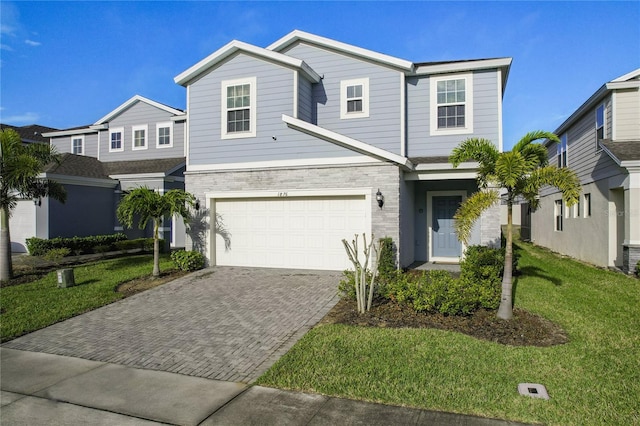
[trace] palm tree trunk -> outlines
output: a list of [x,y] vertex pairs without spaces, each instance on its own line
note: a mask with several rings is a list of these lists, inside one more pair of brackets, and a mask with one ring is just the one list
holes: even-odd
[[1,207],[0,212],[0,281],[7,281],[13,277],[13,271],[12,266],[10,232],[9,223],[9,214],[8,207]]
[[160,275],[159,260],[159,226],[160,220],[154,218],[154,251],[153,270],[152,275],[156,277]]
[[512,205],[511,194],[509,194],[507,204],[508,210],[507,219],[507,229],[505,253],[505,260],[502,284],[501,300],[497,315],[501,319],[508,320],[512,319],[513,315],[512,284],[512,263],[513,254],[512,245],[513,241],[512,236]]

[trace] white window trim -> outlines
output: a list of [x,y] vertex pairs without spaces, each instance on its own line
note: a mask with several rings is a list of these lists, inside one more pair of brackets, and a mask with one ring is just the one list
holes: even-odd
[[[225,80],[221,82],[221,91],[220,95],[221,99],[221,139],[232,139],[256,137],[256,127],[257,77],[248,77],[246,78],[231,80]],[[237,132],[227,133],[227,100],[226,95],[228,86],[242,85],[243,84],[250,84],[250,131],[246,132]]]
[[[466,73],[462,74],[449,74],[430,78],[430,136],[441,135],[449,135],[468,134],[473,133],[473,104],[473,73]],[[460,79],[465,79],[465,127],[438,129],[437,100],[437,83],[441,81],[454,80]]]
[[[172,148],[173,146],[173,122],[163,122],[159,123],[156,123],[156,148],[160,149],[167,148]],[[162,145],[158,142],[160,142],[160,137],[159,132],[160,128],[166,128],[168,127],[169,129],[169,133],[170,143],[165,145]]]
[[[340,83],[340,118],[343,119],[369,118],[369,78],[358,78],[360,79],[342,80]],[[347,86],[356,86],[361,84],[362,88],[362,111],[358,112],[347,112]]]
[[[144,150],[148,149],[149,142],[149,138],[148,125],[134,125],[136,126],[132,126],[131,130],[132,140],[132,150]],[[135,132],[140,130],[144,130],[144,146],[136,147],[135,144]]]
[[[564,208],[564,203],[562,199],[558,200],[554,200],[554,232],[563,232],[564,226],[564,216],[563,212]],[[560,218],[560,223],[558,223],[558,218]]]
[[[77,155],[85,155],[85,139],[84,135],[78,135],[74,136],[71,136],[71,148],[70,152]],[[77,139],[81,140],[81,148],[82,152],[79,154],[74,153],[74,140],[79,140]]]
[[598,109],[602,108],[603,112],[603,121],[602,125],[603,131],[603,139],[606,139],[607,120],[606,113],[607,113],[606,104],[603,102],[596,107],[595,112],[595,149],[596,153],[603,151],[599,144],[598,135],[597,137],[598,129]]
[[[109,152],[120,152],[124,151],[124,128],[120,127],[122,128],[117,128],[109,129],[109,138],[108,142],[109,146]],[[114,134],[115,133],[120,133],[121,135],[121,144],[120,148],[112,148],[112,134]]]

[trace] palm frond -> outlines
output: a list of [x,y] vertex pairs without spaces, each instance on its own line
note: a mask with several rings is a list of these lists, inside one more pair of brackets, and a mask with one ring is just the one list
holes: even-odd
[[471,233],[474,224],[484,211],[501,200],[497,190],[486,190],[476,192],[462,203],[454,215],[455,223],[454,227],[459,240],[468,243]]
[[520,152],[527,146],[538,140],[543,140],[547,139],[559,143],[560,141],[558,136],[551,132],[537,130],[528,133],[524,136],[516,143],[512,149],[512,151]]
[[512,188],[516,186],[517,180],[528,171],[526,165],[525,158],[518,152],[513,151],[503,153],[499,156],[495,164],[495,171],[497,179],[501,186],[508,188]]
[[533,172],[528,182],[528,185],[525,189],[527,193],[537,193],[542,185],[550,185],[556,188],[562,192],[562,197],[568,206],[574,205],[578,202],[581,191],[580,180],[574,171],[568,168],[558,168],[554,166],[547,166],[538,169]]
[[548,165],[548,152],[547,148],[543,145],[539,143],[532,143],[527,145],[518,151],[525,159],[527,169],[531,171],[539,167],[543,167]]
[[475,161],[481,164],[494,164],[499,154],[499,152],[495,145],[489,140],[481,138],[469,138],[453,149],[452,153],[449,157],[449,161],[455,168],[461,163],[467,161]]

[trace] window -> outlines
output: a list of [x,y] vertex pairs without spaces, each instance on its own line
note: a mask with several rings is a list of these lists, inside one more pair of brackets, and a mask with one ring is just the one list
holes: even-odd
[[568,159],[567,161],[568,152],[567,135],[563,134],[561,137],[561,141],[558,145],[557,150],[557,164],[559,168],[567,167]]
[[147,135],[148,125],[140,125],[138,126],[132,126],[132,139],[133,143],[132,150],[138,150],[147,149]]
[[73,136],[71,140],[72,149],[72,153],[75,154],[79,155],[83,155],[84,136]]
[[340,110],[340,119],[363,118],[369,117],[369,78],[361,78],[363,79],[345,80],[341,81],[340,90],[341,101]]
[[554,213],[555,217],[555,231],[562,231],[563,229],[563,201],[561,200],[556,200],[555,203]]
[[447,134],[464,134],[473,132],[473,83],[472,74],[461,74],[461,75],[442,77],[430,77],[430,101],[432,105],[430,115],[430,135]]
[[173,147],[172,128],[173,127],[171,122],[164,123],[156,123],[156,148],[164,148]]
[[256,77],[246,79],[226,81],[222,81],[222,122],[221,135],[222,139],[252,137],[256,137]]
[[571,210],[565,201],[564,208],[564,217],[567,219],[571,218],[570,217],[570,210]]
[[586,218],[591,216],[591,198],[590,193],[586,193],[588,194],[584,194],[584,215],[582,215]]
[[110,130],[109,135],[110,133],[110,142],[109,151],[114,152],[123,151],[124,149],[123,140],[124,128],[115,128]]
[[599,140],[605,139],[605,107],[602,103],[596,110],[596,148],[599,149],[597,144]]
[[580,198],[578,198],[578,202],[574,205],[574,218],[579,218],[581,215],[581,205]]

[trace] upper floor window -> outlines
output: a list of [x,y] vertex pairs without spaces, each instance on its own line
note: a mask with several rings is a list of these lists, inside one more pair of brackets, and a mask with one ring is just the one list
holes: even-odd
[[124,130],[123,128],[115,128],[110,130],[109,135],[110,142],[109,149],[110,152],[116,152],[124,150],[123,140]]
[[171,122],[164,123],[157,123],[156,128],[156,144],[157,148],[164,148],[173,146],[172,129],[173,127]]
[[340,116],[342,119],[359,118],[364,118],[369,117],[369,78],[361,78],[363,79],[347,80],[341,81],[340,89],[340,97],[341,101],[340,110]]
[[222,81],[222,124],[221,135],[222,139],[252,137],[256,137],[256,77],[250,77],[245,79]]
[[140,125],[138,126],[132,126],[132,136],[133,144],[132,149],[135,150],[147,149],[147,137],[148,125]]
[[598,144],[600,140],[605,139],[605,105],[603,104],[598,106],[596,110],[596,150],[600,149]]
[[561,141],[557,147],[557,164],[558,168],[567,167],[568,163],[568,152],[567,135],[563,134],[561,137]]
[[84,136],[73,136],[71,140],[72,149],[71,153],[79,155],[83,155],[84,153]]
[[444,134],[464,134],[473,132],[473,83],[472,74],[463,74],[452,76],[430,77],[430,103],[431,101],[430,121],[431,135]]

